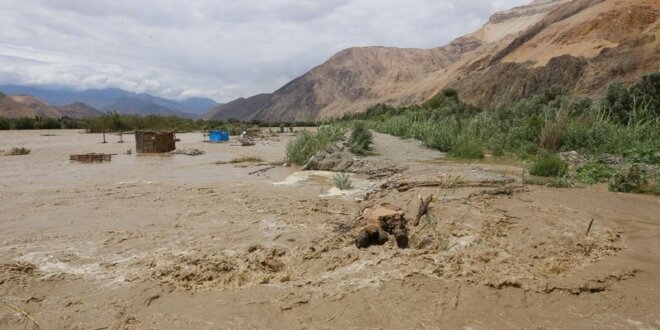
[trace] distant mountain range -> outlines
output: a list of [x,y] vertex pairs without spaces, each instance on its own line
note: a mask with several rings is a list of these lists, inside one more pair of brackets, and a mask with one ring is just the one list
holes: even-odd
[[[187,118],[197,118],[219,104],[213,100],[206,98],[193,97],[178,101],[158,97],[144,93],[135,93],[116,88],[87,90],[79,91],[69,89],[11,85],[0,85],[0,91],[6,95],[30,96],[47,106],[58,108],[79,104],[84,104],[100,113],[111,111],[120,113],[145,115],[149,114],[168,115],[174,115]],[[41,116],[55,116],[56,112],[41,111]],[[12,113],[15,118],[16,107]]]

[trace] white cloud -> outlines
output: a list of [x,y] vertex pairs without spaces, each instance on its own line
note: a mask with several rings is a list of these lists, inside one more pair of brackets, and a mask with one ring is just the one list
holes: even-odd
[[472,0],[268,0],[186,0],[97,0],[93,1],[61,0],[25,0],[2,0],[0,4],[0,83],[65,85],[81,89],[115,87],[168,97],[209,96],[221,101],[229,101],[237,97],[272,91],[324,61],[334,53],[346,47],[374,45],[427,48],[444,45],[455,37],[476,30],[495,11],[526,3],[529,0],[500,0],[494,1]]

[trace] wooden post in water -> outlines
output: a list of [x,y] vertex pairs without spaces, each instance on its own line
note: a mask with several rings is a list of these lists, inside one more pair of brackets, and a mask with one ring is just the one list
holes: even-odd
[[105,128],[103,131],[103,142],[101,143],[105,143],[103,144],[108,143],[106,141],[105,132]]
[[119,139],[118,143],[124,143],[123,138],[123,132],[120,132],[119,135],[120,139]]

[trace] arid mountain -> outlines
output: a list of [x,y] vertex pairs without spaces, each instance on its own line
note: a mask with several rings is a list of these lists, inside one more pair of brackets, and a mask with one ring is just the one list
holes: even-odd
[[38,116],[43,117],[59,118],[63,117],[80,118],[103,115],[102,112],[83,103],[78,102],[65,106],[52,106],[32,96],[26,95],[14,95],[10,96],[0,93],[0,116],[9,118],[28,117],[34,117]]
[[33,117],[37,115],[36,110],[17,102],[10,97],[0,92],[0,117],[10,118],[25,117]]
[[602,93],[608,82],[619,77],[630,82],[640,75],[660,68],[660,53],[658,45],[660,4],[658,0],[537,0],[530,4],[494,14],[480,30],[457,39],[443,47],[423,50],[376,47],[353,48],[341,51],[326,62],[271,94],[263,94],[218,106],[208,113],[206,118],[221,119],[236,118],[246,120],[257,119],[270,121],[309,120],[341,116],[346,113],[360,112],[377,103],[405,105],[426,100],[442,89],[450,86],[458,89],[462,98],[486,108],[509,103],[534,94],[554,85],[566,87],[573,95],[589,95]]

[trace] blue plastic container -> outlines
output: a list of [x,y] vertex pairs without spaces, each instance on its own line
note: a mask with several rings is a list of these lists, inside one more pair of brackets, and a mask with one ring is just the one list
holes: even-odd
[[227,131],[221,130],[213,130],[209,131],[209,141],[213,143],[221,142],[225,142],[229,141],[229,134]]

